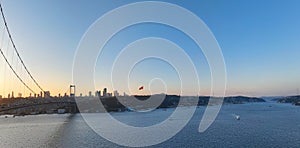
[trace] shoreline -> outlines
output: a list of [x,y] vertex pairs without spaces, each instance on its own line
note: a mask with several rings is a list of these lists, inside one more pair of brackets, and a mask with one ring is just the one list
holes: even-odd
[[[11,115],[12,117],[19,116],[33,115],[48,114],[74,114],[79,112],[77,105],[78,101],[81,101],[80,108],[83,113],[90,113],[113,112],[127,112],[146,110],[152,110],[161,109],[174,108],[178,107],[178,103],[180,99],[184,99],[184,103],[180,106],[194,106],[191,104],[198,104],[195,106],[207,106],[210,98],[209,96],[191,97],[184,97],[173,95],[166,95],[162,103],[158,107],[154,108],[150,106],[140,106],[131,108],[125,107],[122,103],[130,103],[132,97],[111,97],[99,98],[95,97],[83,98],[75,98],[66,97],[62,98],[54,98],[32,99],[2,99],[0,102],[0,116]],[[257,103],[268,102],[261,98],[250,97],[240,96],[235,96],[233,97],[225,97],[222,105],[238,104]],[[298,105],[289,101],[281,101],[285,99],[290,100],[296,101],[299,97],[300,102],[300,96],[296,97],[289,97],[273,99],[272,101],[279,103],[290,103],[294,105]],[[94,104],[99,103],[99,99],[103,103],[106,110],[99,110],[99,108],[93,108]],[[142,101],[147,100],[150,96],[134,96],[138,99]],[[124,102],[120,103],[119,98]],[[158,97],[161,95],[157,95]]]

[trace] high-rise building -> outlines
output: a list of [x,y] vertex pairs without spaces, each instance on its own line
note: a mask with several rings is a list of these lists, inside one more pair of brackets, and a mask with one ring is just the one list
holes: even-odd
[[22,98],[22,93],[18,93],[18,98]]
[[96,91],[95,94],[96,97],[101,97],[101,91]]
[[50,98],[50,91],[44,91],[44,98]]
[[103,91],[103,97],[106,97],[107,95],[107,88],[104,88]]
[[123,96],[128,96],[128,93],[127,95],[124,91]]
[[115,95],[116,97],[120,95],[119,94],[117,90],[116,90],[112,93],[114,93],[114,97]]

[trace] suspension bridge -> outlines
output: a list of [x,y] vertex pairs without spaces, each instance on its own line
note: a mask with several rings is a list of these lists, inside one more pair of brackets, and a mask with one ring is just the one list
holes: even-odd
[[[75,94],[70,94],[70,96],[67,95],[67,91],[64,95],[55,97],[51,97],[50,92],[45,90],[40,84],[39,82],[30,71],[25,62],[22,58],[13,37],[14,36],[11,32],[5,15],[5,11],[0,3],[0,9],[1,13],[0,20],[0,69],[1,72],[0,79],[0,114],[15,114],[19,113],[24,114],[28,114],[28,111],[32,113],[37,112],[41,113],[52,112],[61,108],[67,109],[71,112],[76,112],[76,104],[74,98]],[[75,88],[72,84],[70,88]]]

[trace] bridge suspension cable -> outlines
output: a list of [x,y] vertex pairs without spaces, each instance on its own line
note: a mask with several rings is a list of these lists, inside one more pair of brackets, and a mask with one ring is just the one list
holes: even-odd
[[[22,66],[23,66],[26,72],[32,80],[37,87],[43,92],[44,92],[44,90],[35,79],[30,72],[24,63],[24,62],[20,56],[20,55],[17,49],[11,34],[3,11],[2,5],[0,2],[0,9],[2,17],[6,32],[7,32],[9,39],[17,56],[20,61]],[[24,86],[34,94],[36,94],[33,90],[33,89],[28,86],[30,85],[27,85],[14,69],[3,52],[3,51],[0,47],[0,50],[1,54],[10,68],[14,74]]]
[[8,65],[15,75],[26,88],[30,90],[34,95],[36,93],[26,84],[16,72],[13,68],[11,64],[10,64],[8,60],[4,54],[1,48],[0,49],[1,54]]

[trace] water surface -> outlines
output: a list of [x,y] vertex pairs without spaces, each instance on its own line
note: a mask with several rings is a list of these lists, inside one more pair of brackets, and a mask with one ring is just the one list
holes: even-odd
[[[163,143],[153,146],[156,147],[300,147],[300,107],[294,106],[290,104],[281,104],[270,102],[264,103],[254,103],[235,105],[224,105],[220,113],[215,121],[209,129],[203,133],[198,132],[199,123],[206,107],[201,107],[197,108],[196,113],[186,127],[175,136]],[[0,117],[0,147],[122,147],[104,139],[99,136],[85,123],[80,114],[72,115],[64,114],[66,115],[43,115],[8,118]],[[129,112],[115,113],[111,113],[115,118],[127,124],[141,127],[155,124],[161,122],[172,113],[174,109],[160,109],[152,112],[144,113]],[[241,120],[236,120],[233,115],[240,115]],[[88,116],[96,116],[94,113]],[[181,119],[173,119],[174,122]],[[127,140],[131,140],[129,135]]]

